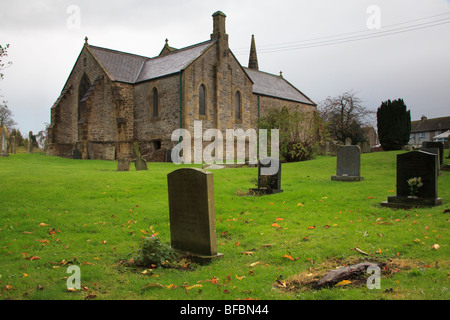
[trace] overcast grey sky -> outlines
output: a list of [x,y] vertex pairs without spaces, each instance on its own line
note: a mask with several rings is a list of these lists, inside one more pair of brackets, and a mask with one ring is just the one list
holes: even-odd
[[335,96],[353,89],[368,108],[375,111],[384,100],[403,98],[415,121],[425,114],[428,118],[450,116],[450,0],[268,0],[134,0],[129,1],[23,0],[7,1],[2,1],[0,16],[0,44],[11,44],[8,60],[14,64],[4,71],[5,79],[0,82],[0,93],[14,114],[14,118],[23,134],[31,130],[36,133],[44,128],[46,122],[50,122],[50,109],[58,97],[82,48],[86,35],[90,44],[151,57],[158,55],[167,37],[171,46],[179,48],[208,40],[212,31],[212,14],[219,9],[227,15],[227,30],[230,47],[242,65],[247,66],[251,35],[255,34],[260,70],[276,74],[282,71],[285,78],[318,104],[329,96]]

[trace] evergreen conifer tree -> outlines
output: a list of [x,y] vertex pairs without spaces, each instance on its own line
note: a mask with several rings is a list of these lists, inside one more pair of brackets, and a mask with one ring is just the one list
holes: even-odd
[[399,150],[409,142],[411,129],[411,115],[402,98],[394,101],[390,100],[383,102],[377,111],[378,134],[382,149],[387,151],[392,150]]

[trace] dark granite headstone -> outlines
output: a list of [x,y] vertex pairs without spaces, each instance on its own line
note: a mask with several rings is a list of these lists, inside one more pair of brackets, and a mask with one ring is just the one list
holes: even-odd
[[[438,165],[437,155],[421,151],[414,151],[403,154],[399,154],[397,157],[397,195],[388,197],[388,201],[381,204],[382,206],[400,208],[407,208],[429,206],[434,206],[442,204],[442,199],[438,198],[438,178],[437,163]],[[409,179],[420,177],[424,186],[419,188],[417,193],[412,196],[408,182]]]
[[217,253],[215,212],[214,193],[213,174],[204,170],[192,168],[183,168],[168,174],[168,191],[170,218],[171,244],[172,248],[178,251],[185,252],[189,252],[190,256],[201,262],[209,262],[213,259],[224,255]]
[[424,141],[422,144],[423,148],[438,148],[439,150],[439,164],[441,165],[443,164],[444,156],[444,144],[441,142]]
[[284,192],[281,189],[281,161],[277,159],[271,158],[267,158],[265,159],[261,159],[258,164],[258,189],[251,189],[254,193],[259,194],[272,194]]
[[361,181],[365,179],[361,175],[361,151],[359,147],[360,146],[353,145],[349,146],[340,146],[337,153],[337,165],[336,174],[330,178],[335,181]]

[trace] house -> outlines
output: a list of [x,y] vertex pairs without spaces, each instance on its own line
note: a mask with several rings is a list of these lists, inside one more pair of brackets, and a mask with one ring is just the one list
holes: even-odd
[[449,130],[450,130],[450,117],[444,117],[429,119],[422,115],[421,120],[411,122],[411,131],[409,144],[415,146],[421,146],[424,141],[433,141],[434,137],[439,135]]
[[256,129],[258,118],[271,108],[298,108],[301,112],[312,113],[318,111],[315,103],[281,76],[259,71],[255,41],[252,35],[248,68],[240,64],[228,46],[228,35],[225,29],[226,15],[219,11],[213,14],[213,31],[209,40],[179,49],[169,46],[168,39],[158,56],[151,58],[90,45],[87,38],[59,97],[51,109],[51,123],[48,130],[48,154],[70,158],[115,160],[124,157],[134,157],[133,146],[137,141],[142,156],[148,161],[166,161],[169,151],[178,143],[171,140],[172,133],[179,129],[186,129],[193,133],[194,121],[202,121],[203,131],[212,128],[224,131],[228,129]]

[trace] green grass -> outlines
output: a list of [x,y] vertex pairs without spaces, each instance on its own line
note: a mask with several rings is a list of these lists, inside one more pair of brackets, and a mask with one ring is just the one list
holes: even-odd
[[[445,201],[442,206],[427,209],[397,210],[382,208],[379,204],[395,192],[395,165],[397,152],[362,154],[362,182],[342,182],[330,181],[335,171],[335,157],[319,157],[311,161],[282,165],[282,193],[264,197],[250,197],[244,193],[256,184],[257,168],[214,170],[216,222],[218,250],[224,257],[204,266],[194,264],[185,269],[159,268],[146,272],[123,264],[139,247],[141,238],[156,232],[163,243],[170,244],[170,234],[167,189],[167,174],[180,167],[172,164],[150,163],[148,171],[116,172],[117,162],[99,161],[79,161],[41,155],[20,154],[0,159],[0,299],[36,300],[45,299],[81,300],[87,297],[108,300],[146,299],[161,300],[229,300],[233,299],[288,300],[331,299],[365,300],[380,299],[448,299],[449,264],[448,227],[450,190],[450,172],[443,172],[439,179],[439,196]],[[380,290],[370,290],[365,286],[347,286],[318,290],[296,284],[293,280],[309,273],[317,277],[331,268],[364,260],[390,262],[391,268],[382,274]],[[81,271],[81,285],[85,288],[75,292],[67,292],[67,266],[78,265]],[[369,254],[365,256],[355,251],[355,246]],[[432,249],[433,244],[439,244],[439,250]]]

